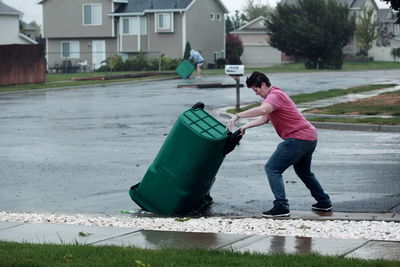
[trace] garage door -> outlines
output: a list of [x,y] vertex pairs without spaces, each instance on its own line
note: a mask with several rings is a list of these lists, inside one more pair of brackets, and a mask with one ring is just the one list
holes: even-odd
[[281,52],[278,50],[268,45],[244,45],[244,51],[241,58],[243,64],[249,67],[256,67],[269,66],[275,64],[281,64]]

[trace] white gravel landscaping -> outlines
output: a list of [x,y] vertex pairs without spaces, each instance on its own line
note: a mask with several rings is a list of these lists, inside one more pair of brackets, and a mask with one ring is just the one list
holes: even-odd
[[0,211],[0,221],[22,222],[31,223],[64,224],[83,225],[103,226],[152,230],[192,232],[222,233],[256,235],[294,236],[346,239],[381,240],[392,241],[400,241],[400,222],[372,221],[355,221],[343,220],[327,221],[292,219],[279,220],[263,218],[243,218],[237,219],[217,217],[207,218],[203,217],[199,218],[178,218],[134,217],[131,215],[111,216],[75,215],[68,215],[48,213],[21,213]]

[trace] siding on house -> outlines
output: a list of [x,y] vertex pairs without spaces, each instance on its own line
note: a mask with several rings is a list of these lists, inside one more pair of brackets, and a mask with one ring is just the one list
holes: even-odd
[[[47,0],[42,3],[43,9],[43,22],[44,38],[73,38],[96,37],[111,37],[113,32],[112,27],[112,18],[107,15],[112,11],[113,2],[109,0],[62,0],[64,1],[56,0]],[[101,4],[101,10],[102,14],[101,19],[101,25],[84,25],[83,20],[83,4]]]
[[[214,62],[214,52],[220,52],[222,57],[225,58],[225,27],[224,10],[213,0],[197,0],[188,11],[185,19],[187,24],[186,29],[186,41],[189,41],[193,49],[200,50],[206,62]],[[212,12],[214,15],[214,20],[209,19]],[[217,20],[217,14],[221,14],[221,19]],[[198,12],[198,10],[204,10],[204,12]]]
[[[51,66],[64,60],[62,56],[62,41],[74,41],[73,46],[79,41],[79,58],[69,58],[73,64],[87,60],[89,68],[92,64],[93,50],[89,43],[93,40],[106,40],[107,58],[111,55],[121,53],[129,57],[141,51],[147,52],[149,56],[158,56],[161,52],[170,58],[179,58],[183,56],[186,40],[190,41],[193,47],[202,51],[204,57],[209,63],[213,61],[215,52],[221,53],[221,57],[225,57],[224,51],[225,47],[225,29],[224,15],[227,11],[219,0],[155,0],[151,1],[131,0],[124,4],[108,0],[43,0],[38,3],[42,4],[44,19],[43,23],[44,37],[47,43],[48,63]],[[136,17],[143,16],[147,17],[147,27],[145,35],[134,35],[122,34],[122,19],[128,17]],[[102,9],[102,20],[101,25],[84,25],[84,4],[101,4]],[[168,12],[173,15],[173,30],[157,30],[155,26],[157,12]],[[210,20],[210,13],[216,14],[214,20]]]
[[19,35],[18,36],[19,30],[19,16],[16,16],[0,15],[0,44],[20,44],[21,42]]
[[19,26],[20,17],[22,13],[15,9],[8,6],[0,1],[0,45],[13,44],[33,44],[37,43],[33,40],[31,40],[26,36],[20,33]]
[[[117,47],[116,42],[114,38],[95,38],[91,39],[87,38],[55,38],[53,39],[49,39],[47,43],[47,63],[49,67],[53,66],[56,64],[61,64],[63,60],[70,60],[73,65],[75,65],[79,62],[88,61],[88,67],[90,68],[91,63],[93,58],[92,49],[92,40],[106,40],[106,58],[111,56],[117,54]],[[61,43],[64,41],[79,41],[79,50],[80,58],[67,58],[69,59],[62,58],[61,53],[62,52]]]
[[159,51],[165,54],[170,58],[180,58],[183,56],[182,47],[182,33],[183,35],[182,26],[182,20],[183,14],[175,12],[173,20],[173,28],[174,28],[173,32],[155,32],[155,18],[154,20],[155,14],[153,13],[149,14],[148,21],[148,39],[149,37],[148,44],[149,42],[148,51],[151,52],[155,52]]
[[241,57],[242,63],[248,67],[264,67],[269,66],[274,64],[278,64],[282,62],[282,53],[278,49],[274,48],[268,43],[269,37],[266,32],[264,21],[264,17],[259,17],[245,25],[230,34],[238,36],[242,41],[244,48],[243,53]]

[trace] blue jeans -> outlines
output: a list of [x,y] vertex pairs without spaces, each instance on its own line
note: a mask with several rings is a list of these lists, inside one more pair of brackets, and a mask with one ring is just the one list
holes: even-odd
[[323,190],[320,184],[310,169],[311,165],[312,155],[317,145],[317,141],[308,141],[290,138],[279,144],[276,150],[272,155],[265,166],[265,169],[271,189],[275,197],[274,206],[289,209],[288,201],[286,198],[285,189],[282,174],[292,164],[297,175],[310,191],[316,201],[322,204],[331,204],[330,198]]

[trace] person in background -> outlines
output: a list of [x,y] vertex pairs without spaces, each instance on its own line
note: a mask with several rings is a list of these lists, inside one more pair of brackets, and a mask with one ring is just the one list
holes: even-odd
[[197,76],[198,75],[200,75],[202,70],[202,66],[204,62],[204,59],[201,54],[197,51],[193,49],[190,50],[190,55],[189,60],[192,60],[194,63],[196,67]]
[[311,164],[312,156],[317,144],[317,132],[315,127],[309,122],[305,118],[298,110],[295,104],[292,100],[284,91],[277,87],[271,85],[269,79],[265,74],[258,72],[253,72],[246,82],[247,87],[252,89],[255,93],[264,99],[261,105],[245,111],[237,113],[228,123],[227,128],[232,129],[236,121],[240,118],[249,118],[256,117],[258,118],[244,125],[239,128],[243,136],[247,129],[265,124],[271,121],[277,133],[284,141],[279,144],[277,148],[268,161],[265,166],[265,170],[270,186],[275,198],[272,209],[262,213],[264,217],[286,216],[290,215],[289,203],[286,197],[282,174],[288,167],[293,166],[297,175],[310,191],[317,203],[312,205],[312,209],[326,211],[332,210],[331,201],[329,195],[325,193],[319,182],[315,176],[311,171]]

